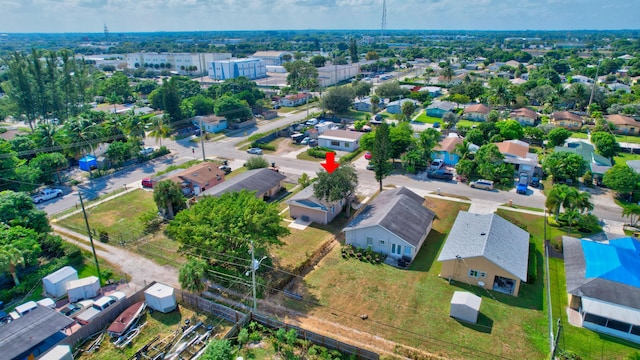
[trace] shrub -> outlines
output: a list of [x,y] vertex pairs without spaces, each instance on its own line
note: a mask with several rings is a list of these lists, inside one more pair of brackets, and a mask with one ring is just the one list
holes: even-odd
[[276,151],[277,147],[273,144],[267,143],[259,143],[256,141],[255,141],[251,143],[251,147],[254,148],[256,147],[264,150],[275,151]]
[[260,156],[253,156],[249,158],[245,164],[245,167],[250,170],[254,169],[265,168],[269,167],[269,163],[268,162],[264,157]]
[[326,152],[331,152],[335,154],[335,151],[327,148],[319,147],[313,147],[315,148],[310,148],[307,150],[307,154],[312,157],[316,158],[320,158],[322,159],[326,157]]
[[345,155],[340,158],[340,162],[349,162],[360,155],[362,153],[362,149],[359,149],[351,153]]
[[528,270],[527,283],[532,284],[536,283],[537,275],[537,254],[535,246],[535,244],[531,243],[529,245],[529,257]]

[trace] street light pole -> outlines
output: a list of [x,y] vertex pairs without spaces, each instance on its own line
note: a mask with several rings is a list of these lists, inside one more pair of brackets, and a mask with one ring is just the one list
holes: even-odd
[[200,122],[200,135],[201,145],[202,151],[203,161],[206,161],[204,143],[205,130],[203,127],[203,121],[201,117]]

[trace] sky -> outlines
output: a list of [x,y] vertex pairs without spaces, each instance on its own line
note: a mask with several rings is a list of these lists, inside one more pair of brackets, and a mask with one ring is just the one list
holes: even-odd
[[[112,33],[129,32],[182,31],[343,29],[381,29],[383,0],[0,0],[0,32],[21,33],[102,32],[105,23]],[[464,30],[611,30],[640,28],[640,0],[387,0],[387,29]]]

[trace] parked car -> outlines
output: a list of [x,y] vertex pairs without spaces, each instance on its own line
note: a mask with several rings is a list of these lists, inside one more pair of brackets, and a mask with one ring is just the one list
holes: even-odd
[[262,155],[263,153],[262,149],[258,148],[250,148],[250,149],[246,151],[250,154],[257,155]]
[[232,169],[227,165],[220,165],[222,166],[217,167],[225,173],[225,175],[231,173],[232,171]]
[[61,309],[58,311],[62,314],[68,317],[72,317],[72,315],[82,310],[81,306],[75,303],[69,303]]
[[371,160],[372,156],[371,152],[367,152],[364,154],[364,158],[367,160]]
[[92,307],[83,312],[78,316],[76,317],[76,321],[82,325],[86,325],[90,322],[102,312],[117,302],[125,298],[125,294],[121,292],[115,292],[110,295],[104,296],[93,303]]
[[431,164],[430,167],[430,169],[435,171],[440,169],[445,165],[443,159],[434,159]]
[[441,170],[428,171],[427,173],[427,177],[429,178],[447,181],[449,181],[453,180],[454,175],[453,173],[446,170],[440,169]]
[[301,146],[302,145],[308,145],[310,140],[312,139],[310,137],[306,137],[304,138],[300,141]]
[[371,162],[369,162],[366,167],[367,170],[375,170],[375,167],[373,163]]
[[475,188],[487,190],[493,190],[494,186],[494,185],[493,181],[482,179],[474,181],[473,180],[470,184],[470,188]]
[[152,154],[154,150],[152,147],[144,147],[140,152],[140,154],[146,156]]
[[317,140],[318,139],[310,139],[308,143],[308,144],[310,147],[314,147],[318,145]]
[[305,124],[308,126],[314,126],[318,124],[318,119],[314,118],[307,120]]
[[527,185],[529,183],[528,176],[526,173],[521,173],[518,180],[518,185],[523,184],[523,185]]
[[38,194],[33,197],[32,196],[32,201],[37,204],[38,204],[51,199],[61,197],[63,196],[63,191],[59,189],[42,189]]
[[142,187],[145,188],[153,188],[154,183],[152,179],[150,178],[143,178],[141,182]]
[[537,177],[532,177],[530,184],[530,186],[537,188],[540,186],[540,179]]
[[441,126],[440,122],[434,122],[433,124],[433,128],[437,128],[436,129],[441,127]]
[[528,191],[528,186],[525,184],[518,184],[516,187],[516,192],[517,194],[521,194],[526,195]]

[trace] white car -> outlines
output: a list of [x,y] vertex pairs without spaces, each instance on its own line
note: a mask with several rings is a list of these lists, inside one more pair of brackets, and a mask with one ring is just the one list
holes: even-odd
[[318,124],[318,119],[314,118],[311,119],[307,121],[306,120],[306,125],[310,126],[314,126]]
[[263,153],[262,149],[260,148],[250,148],[250,149],[246,151],[250,154],[257,155],[262,155]]
[[153,153],[154,149],[151,147],[144,147],[140,152],[141,155],[149,155]]
[[39,204],[45,201],[55,198],[62,197],[63,195],[63,191],[59,189],[43,189],[43,190],[33,197],[32,196],[32,201],[37,204]]

